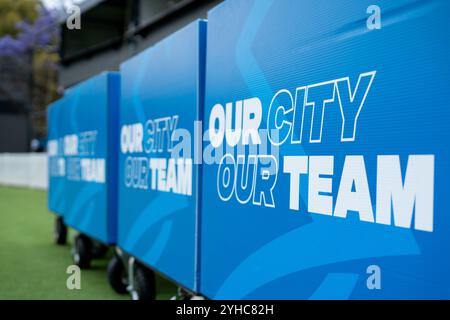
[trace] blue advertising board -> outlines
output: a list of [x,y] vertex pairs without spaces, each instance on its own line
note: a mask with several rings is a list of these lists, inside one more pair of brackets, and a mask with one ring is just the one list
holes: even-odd
[[447,181],[450,177],[449,119],[450,45],[448,40],[450,1],[379,0],[373,6],[373,1],[261,0],[228,0],[208,13],[208,25],[204,125],[210,139],[203,146],[215,149],[216,161],[203,167],[201,243],[201,293],[213,299],[383,299],[450,298],[450,220]]
[[[206,21],[195,21],[157,44],[122,64],[120,69],[122,78],[122,94],[120,120],[119,193],[119,235],[118,246],[149,266],[189,289],[196,291],[197,251],[197,222],[199,166],[195,162],[194,138],[196,129],[196,121],[201,119],[204,78],[204,58],[206,27]],[[201,128],[196,131],[201,135]]]
[[48,156],[48,194],[48,206],[49,210],[59,215],[63,215],[65,207],[65,166],[65,161],[63,149],[64,131],[64,127],[63,122],[64,114],[63,110],[64,98],[61,98],[50,105],[47,110],[48,132],[47,152]]
[[65,133],[63,141],[66,170],[65,194],[66,206],[63,216],[66,224],[83,233],[107,244],[115,244],[117,236],[117,170],[118,139],[119,135],[118,126],[118,118],[120,98],[120,78],[118,73],[112,72],[104,72],[70,89],[65,95],[64,100],[63,115],[60,125],[64,127]]

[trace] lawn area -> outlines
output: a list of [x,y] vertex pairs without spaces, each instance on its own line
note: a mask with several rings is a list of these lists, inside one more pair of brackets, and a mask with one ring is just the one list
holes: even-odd
[[[103,259],[94,260],[91,269],[81,271],[81,290],[69,290],[66,286],[67,277],[66,270],[68,266],[72,264],[70,249],[74,231],[70,231],[69,242],[66,246],[58,246],[53,243],[53,233],[54,215],[47,210],[47,193],[43,191],[4,187],[0,187],[0,299],[129,299],[128,295],[118,295],[110,287],[107,281],[106,267],[111,253]],[[158,277],[158,299],[167,299],[175,293],[175,288],[164,280]]]

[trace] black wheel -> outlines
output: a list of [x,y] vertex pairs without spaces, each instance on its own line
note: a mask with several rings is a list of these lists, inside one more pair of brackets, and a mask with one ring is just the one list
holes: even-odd
[[107,272],[108,276],[108,280],[110,284],[114,291],[120,294],[124,294],[128,292],[127,289],[128,283],[127,279],[127,275],[125,267],[122,261],[116,253],[109,262]]
[[62,217],[58,216],[57,216],[55,220],[54,233],[54,239],[56,244],[61,245],[65,245],[67,241],[67,227],[64,223]]
[[78,234],[75,238],[73,250],[73,262],[81,268],[89,268],[92,257],[92,242],[90,238],[82,234]]
[[133,273],[133,284],[131,290],[131,296],[133,300],[139,300],[152,301],[156,299],[156,279],[155,274],[152,270],[138,263],[135,263]]

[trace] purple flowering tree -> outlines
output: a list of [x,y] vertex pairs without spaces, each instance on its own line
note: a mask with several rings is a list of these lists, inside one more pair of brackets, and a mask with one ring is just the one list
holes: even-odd
[[37,50],[46,50],[50,49],[49,46],[56,46],[58,42],[58,26],[56,16],[42,7],[40,16],[32,23],[25,21],[20,22],[15,25],[19,32],[16,38],[9,35],[0,38],[0,56],[8,56],[15,55]]
[[57,86],[57,67],[59,60],[58,48],[59,44],[59,27],[57,15],[41,6],[36,18],[31,21],[25,20],[16,23],[14,30],[0,38],[0,112],[15,112],[28,114],[30,118],[30,138],[41,138],[46,136],[46,106],[58,97]]

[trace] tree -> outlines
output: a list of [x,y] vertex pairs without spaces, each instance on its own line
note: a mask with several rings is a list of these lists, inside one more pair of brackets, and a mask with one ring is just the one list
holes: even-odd
[[0,0],[0,56],[45,49],[50,49],[46,46],[57,44],[58,32],[55,15],[51,12],[47,10],[35,0],[25,0],[21,1],[11,0]]
[[44,8],[41,3],[36,0],[0,0],[0,109],[2,109],[1,100],[4,106],[11,105],[15,106],[20,105],[22,112],[28,112],[32,126],[32,137],[44,137],[46,133],[46,106],[58,97],[57,88],[57,65],[59,61],[58,47],[59,43],[59,26],[57,22],[56,15]]
[[17,23],[24,21],[31,23],[33,23],[39,15],[38,9],[39,5],[37,1],[31,0],[0,0],[0,38],[6,35],[14,37],[20,32],[16,27]]

